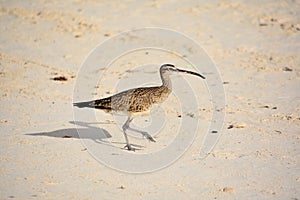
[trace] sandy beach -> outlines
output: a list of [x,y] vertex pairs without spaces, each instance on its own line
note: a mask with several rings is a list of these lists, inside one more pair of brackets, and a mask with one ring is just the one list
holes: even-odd
[[[271,0],[261,1],[108,1],[4,1],[0,2],[1,19],[0,72],[1,109],[0,122],[0,199],[286,199],[295,200],[300,198],[300,21],[300,3],[294,0],[280,1]],[[135,119],[133,125],[154,135],[155,143],[132,133],[128,136],[132,143],[141,146],[140,150],[131,153],[121,148],[125,145],[121,126],[125,117],[88,109],[77,109],[72,106],[73,102],[105,97],[129,88],[161,84],[157,63],[171,62],[186,69],[191,69],[187,59],[199,58],[208,58],[199,67],[207,79],[201,80],[191,76],[173,75],[173,92],[166,101],[148,114]],[[172,54],[161,49],[140,49],[123,55],[114,60],[108,59],[113,53],[123,50],[120,46],[104,47],[120,34],[145,27],[154,27],[175,32],[173,38],[162,31],[153,44],[170,41],[169,49],[187,49],[187,54]],[[225,116],[221,121],[213,117],[214,109],[213,82],[209,84],[214,76],[209,70],[209,59],[218,71],[224,93],[225,107],[221,109]],[[205,159],[199,159],[199,153],[210,127],[213,122],[224,124],[221,130],[215,131],[220,136],[216,145]],[[176,33],[184,35],[196,43],[207,55],[197,53],[180,39],[176,41]],[[128,34],[122,41],[125,48],[141,39]],[[99,80],[94,78],[104,71],[104,57],[111,66]],[[172,147],[172,154],[162,154],[168,147]],[[185,96],[195,95],[194,99],[187,102]],[[85,66],[92,66],[96,68],[85,72]],[[142,163],[137,158],[147,158]],[[84,86],[91,89],[83,90]]]

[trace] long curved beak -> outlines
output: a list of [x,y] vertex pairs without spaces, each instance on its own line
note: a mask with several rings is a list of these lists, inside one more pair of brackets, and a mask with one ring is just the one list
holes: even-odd
[[190,71],[179,69],[177,67],[177,71],[180,72],[181,72],[194,75],[201,77],[202,79],[206,79],[204,76],[198,73]]

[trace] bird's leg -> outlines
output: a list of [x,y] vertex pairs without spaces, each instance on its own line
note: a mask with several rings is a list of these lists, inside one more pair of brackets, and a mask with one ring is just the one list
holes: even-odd
[[128,128],[126,129],[130,130],[140,133],[150,141],[155,142],[156,142],[151,135],[144,131],[139,130],[132,128],[128,126]]
[[129,143],[128,137],[127,136],[126,131],[129,127],[130,122],[134,119],[133,118],[129,116],[127,120],[122,127],[124,136],[126,141],[126,144],[124,148],[127,148],[130,152],[130,150],[134,151],[135,150]]

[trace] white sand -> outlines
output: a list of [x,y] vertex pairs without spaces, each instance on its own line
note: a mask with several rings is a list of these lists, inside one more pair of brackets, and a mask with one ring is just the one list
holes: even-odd
[[[102,3],[78,0],[53,2],[1,1],[0,89],[1,93],[0,136],[0,199],[7,199],[146,199],[300,199],[300,147],[299,143],[300,123],[300,28],[299,1],[215,1],[211,3],[195,1],[186,2],[166,1],[137,1]],[[89,154],[76,134],[76,128],[71,122],[73,118],[72,102],[74,86],[80,66],[93,48],[110,37],[127,30],[152,26],[170,28],[185,34],[197,41],[208,53],[219,68],[223,80],[229,83],[224,85],[227,99],[226,118],[222,135],[215,149],[205,160],[198,160],[199,149],[203,140],[203,135],[198,135],[190,148],[179,160],[170,166],[156,172],[136,175],[118,172],[100,163]],[[154,144],[139,139],[137,143],[145,146],[144,151],[160,148],[168,141],[168,136],[161,133]],[[107,129],[113,140],[123,142],[123,136],[121,130],[109,124],[95,124],[94,127]],[[99,97],[115,92],[114,80],[110,79],[98,92]],[[208,108],[198,116],[208,124],[210,113]],[[67,81],[61,82],[50,79],[61,75],[68,77]],[[104,122],[113,119],[110,115],[98,114],[107,117]],[[170,116],[177,111],[171,108]],[[233,124],[232,130],[226,128]],[[132,64],[138,63],[138,57]],[[188,81],[196,81],[190,77]]]

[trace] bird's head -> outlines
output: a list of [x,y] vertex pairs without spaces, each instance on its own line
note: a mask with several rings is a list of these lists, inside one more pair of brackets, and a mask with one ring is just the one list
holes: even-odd
[[160,72],[163,74],[173,72],[179,72],[189,74],[195,75],[204,79],[206,78],[202,75],[198,73],[190,71],[177,68],[172,64],[163,64],[160,69]]

